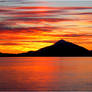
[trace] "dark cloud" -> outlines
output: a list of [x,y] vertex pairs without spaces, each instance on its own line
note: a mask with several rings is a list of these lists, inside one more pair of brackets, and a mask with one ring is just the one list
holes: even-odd
[[[61,15],[67,15],[72,14],[70,15],[74,14],[73,15],[77,13],[71,13],[70,10],[79,10],[92,9],[92,7],[28,7],[24,6],[26,7],[15,7],[17,8],[13,7],[4,7],[2,8],[1,6],[0,10],[2,13],[3,15],[4,13],[4,17],[5,15],[8,19],[10,15],[11,20],[12,18],[15,19],[19,17],[51,17],[49,16],[55,17]],[[86,14],[92,14],[90,13],[83,13]],[[81,12],[80,14],[82,14]]]
[[14,34],[19,33],[32,33],[45,32],[47,31],[50,32],[54,29],[57,29],[59,27],[36,27],[22,28],[23,27],[19,28],[15,28],[5,27],[1,27],[0,29],[0,33],[16,33]]
[[0,45],[9,45],[7,46],[12,45],[22,45],[18,43],[16,43],[6,42],[4,43],[0,43]]
[[47,35],[49,36],[58,37],[92,37],[92,34],[47,34],[44,36],[48,36]]
[[61,36],[68,37],[83,37],[81,36],[91,37],[92,35],[92,34],[65,34],[67,35],[63,35]]

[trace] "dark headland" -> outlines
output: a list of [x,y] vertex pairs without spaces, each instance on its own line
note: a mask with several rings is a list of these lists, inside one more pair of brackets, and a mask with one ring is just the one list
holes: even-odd
[[61,40],[52,45],[44,48],[42,48],[36,51],[30,51],[26,53],[16,54],[10,54],[0,53],[0,57],[23,57],[38,56],[44,56],[53,57],[58,56],[56,57],[70,56],[92,56],[92,51],[90,51],[85,48],[81,46],[79,46],[73,43],[65,41],[66,40]]

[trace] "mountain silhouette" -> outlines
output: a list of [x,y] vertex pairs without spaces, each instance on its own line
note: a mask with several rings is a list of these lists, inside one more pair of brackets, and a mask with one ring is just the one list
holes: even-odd
[[90,52],[91,56],[92,54],[92,49]]
[[92,51],[90,51],[85,48],[81,46],[79,46],[71,42],[68,42],[64,40],[60,40],[54,44],[50,46],[48,46],[44,48],[42,48],[36,51],[30,51],[26,53],[16,54],[7,54],[6,57],[7,55],[12,56],[92,56]]
[[24,53],[20,55],[29,56],[90,56],[90,52],[86,49],[82,47],[77,45],[70,42],[68,42],[64,40],[61,40],[52,45],[44,48],[41,48],[41,49],[34,52],[30,51],[28,53]]

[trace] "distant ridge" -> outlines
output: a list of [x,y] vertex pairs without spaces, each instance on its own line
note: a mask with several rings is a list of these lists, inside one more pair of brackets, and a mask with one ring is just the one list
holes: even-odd
[[53,56],[51,57],[56,56],[60,56],[58,57],[63,56],[92,56],[92,51],[90,51],[85,48],[81,46],[79,46],[71,42],[70,42],[63,40],[59,40],[59,41],[52,45],[44,48],[42,48],[36,51],[30,51],[26,53],[16,54],[2,54],[1,52],[0,56],[12,56],[10,57],[14,56],[18,56],[16,57],[21,56]]
[[89,56],[90,54],[88,50],[82,47],[77,45],[70,42],[68,42],[64,40],[60,40],[51,46],[46,47],[39,50],[34,53],[34,55],[41,56]]

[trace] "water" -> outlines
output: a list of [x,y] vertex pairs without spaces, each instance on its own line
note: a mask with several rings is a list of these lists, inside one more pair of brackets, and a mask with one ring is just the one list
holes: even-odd
[[72,91],[76,90],[83,91],[88,91],[92,90],[92,57],[1,57],[0,60],[0,91],[31,91],[46,91],[50,90],[57,91],[63,90],[61,91]]

